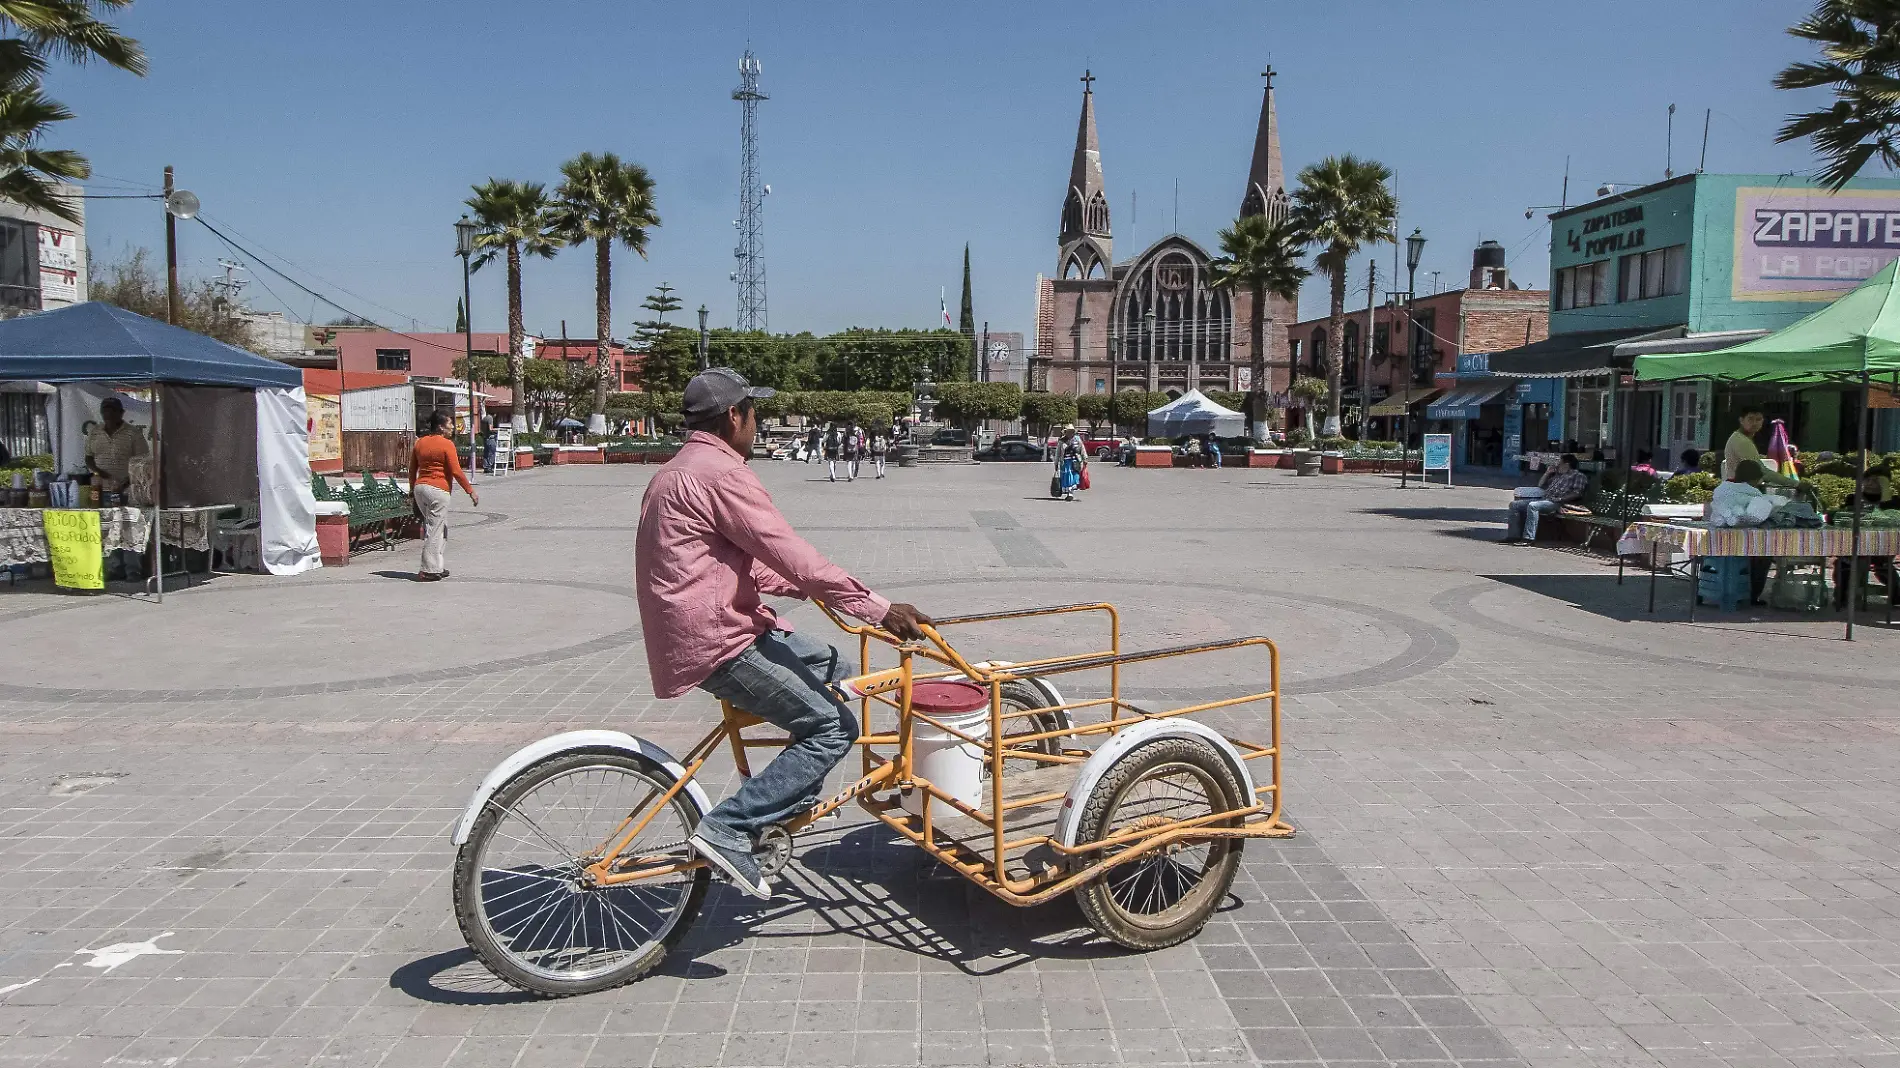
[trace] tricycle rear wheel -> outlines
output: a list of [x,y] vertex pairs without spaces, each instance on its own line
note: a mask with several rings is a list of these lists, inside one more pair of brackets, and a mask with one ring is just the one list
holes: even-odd
[[[1180,944],[1198,933],[1225,897],[1236,875],[1242,850],[1241,839],[1221,837],[1167,844],[1110,869],[1075,892],[1078,903],[1089,924],[1101,935],[1132,950],[1154,950]],[[1089,794],[1080,820],[1081,842],[1095,842],[1146,828],[1158,830],[1179,822],[1243,808],[1242,789],[1225,757],[1199,738],[1166,737],[1138,746],[1110,768]]]

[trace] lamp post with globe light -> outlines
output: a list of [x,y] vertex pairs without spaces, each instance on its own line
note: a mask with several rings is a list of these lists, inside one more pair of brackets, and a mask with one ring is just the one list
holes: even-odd
[[465,368],[469,397],[469,439],[471,448],[468,474],[472,476],[479,462],[480,452],[478,439],[479,425],[475,383],[477,372],[473,359],[472,336],[472,306],[470,296],[471,258],[478,226],[465,214],[455,223],[456,241],[456,253],[462,260],[464,286],[463,319],[465,343]]

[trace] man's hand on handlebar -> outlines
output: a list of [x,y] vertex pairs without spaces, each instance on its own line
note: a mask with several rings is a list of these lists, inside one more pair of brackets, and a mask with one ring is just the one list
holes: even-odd
[[908,641],[918,641],[924,638],[921,626],[930,625],[933,621],[914,606],[906,603],[893,603],[881,624],[884,629],[900,639]]

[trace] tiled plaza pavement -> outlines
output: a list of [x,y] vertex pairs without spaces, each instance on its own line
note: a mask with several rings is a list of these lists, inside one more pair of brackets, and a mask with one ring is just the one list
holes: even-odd
[[[1580,555],[1496,546],[1502,491],[1399,488],[1372,476],[1299,480],[1284,472],[1096,471],[1095,488],[1074,505],[1048,501],[1037,465],[894,472],[888,481],[827,485],[810,468],[763,463],[761,473],[795,523],[873,586],[937,612],[1106,598],[1120,605],[1130,648],[1251,632],[1278,638],[1286,660],[1289,810],[1299,838],[1251,845],[1230,905],[1189,945],[1140,957],[1092,941],[1070,903],[1020,912],[990,900],[856,815],[805,842],[782,895],[764,908],[717,888],[700,927],[656,976],[612,992],[553,1003],[511,997],[469,961],[449,912],[450,826],[482,772],[523,741],[574,726],[620,726],[678,747],[706,723],[706,700],[652,701],[630,592],[630,524],[649,468],[562,468],[485,484],[482,516],[458,512],[448,583],[411,585],[414,547],[293,580],[226,578],[155,604],[0,592],[0,1065],[1034,1065],[1047,1064],[1900,1065],[1899,635],[1872,626],[1850,647],[1828,619],[1707,617],[1690,627],[1674,584],[1655,618],[1643,612],[1646,587]],[[1163,666],[1126,684],[1152,699],[1190,699],[1247,684],[1239,663]],[[1055,628],[1006,632],[986,654],[1008,657],[1075,637]]]

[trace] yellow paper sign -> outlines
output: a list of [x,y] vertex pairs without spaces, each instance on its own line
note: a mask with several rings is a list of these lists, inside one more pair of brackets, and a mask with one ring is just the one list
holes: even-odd
[[43,511],[43,524],[56,585],[76,589],[105,589],[102,535],[99,512],[89,510],[48,510]]

